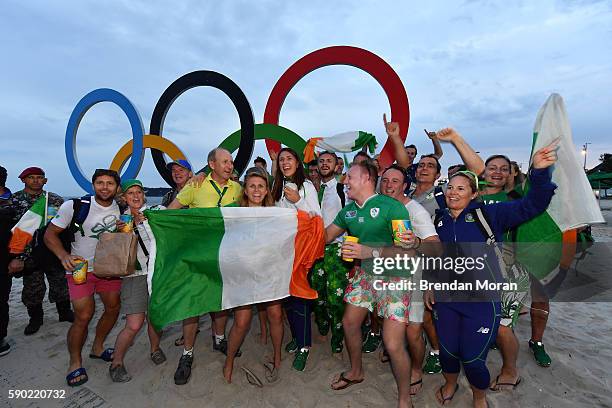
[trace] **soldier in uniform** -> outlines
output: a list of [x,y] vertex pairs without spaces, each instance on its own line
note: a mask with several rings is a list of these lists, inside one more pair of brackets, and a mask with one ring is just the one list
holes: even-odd
[[[49,283],[49,301],[56,304],[58,314],[60,322],[64,321],[73,322],[74,316],[71,309],[65,272],[62,268],[56,265],[36,265],[29,255],[29,247],[25,252],[16,256],[9,264],[9,274],[23,272],[23,280],[22,301],[27,308],[30,320],[24,331],[24,335],[31,335],[37,332],[43,323],[43,309],[42,304],[46,291],[45,274]],[[12,205],[15,211],[14,218],[14,224],[31,208],[35,201],[46,194],[43,188],[47,181],[43,169],[36,167],[28,167],[18,176],[24,184],[24,189],[13,194],[12,199]],[[55,214],[64,201],[59,195],[49,192],[48,197],[48,214]]]

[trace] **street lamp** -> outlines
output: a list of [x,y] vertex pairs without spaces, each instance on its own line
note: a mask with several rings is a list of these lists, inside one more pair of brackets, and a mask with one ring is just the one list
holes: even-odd
[[583,168],[586,173],[587,168],[586,170],[587,153],[588,145],[593,143],[587,142],[585,142],[582,148],[582,150],[581,152],[584,157],[584,164]]

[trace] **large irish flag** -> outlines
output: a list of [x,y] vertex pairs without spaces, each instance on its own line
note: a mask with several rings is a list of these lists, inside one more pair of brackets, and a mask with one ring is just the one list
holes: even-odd
[[214,311],[218,311],[240,306],[281,299],[291,295],[314,300],[318,294],[308,285],[307,274],[315,260],[323,256],[324,246],[324,231],[321,217],[311,217],[306,213],[290,209],[221,207],[217,208],[151,211],[145,212],[153,234],[149,263],[150,317],[154,326],[159,329],[172,322]]
[[557,94],[552,94],[538,112],[533,133],[532,158],[536,151],[558,139],[557,161],[551,169],[553,181],[558,187],[546,212],[523,224],[517,229],[517,260],[526,267],[532,275],[545,285],[552,283],[559,274],[560,269],[567,268],[573,259],[574,253],[568,243],[575,242],[575,233],[567,232],[591,224],[604,222],[600,209],[579,159],[576,147],[573,142],[571,127],[562,97]]
[[11,254],[20,254],[24,252],[26,247],[31,241],[36,230],[45,225],[44,222],[47,217],[46,216],[48,193],[36,200],[30,209],[22,216],[18,222],[12,229],[12,236],[9,245],[9,250]]
[[348,153],[359,150],[366,146],[372,155],[373,154],[378,144],[374,135],[361,131],[351,131],[324,138],[312,138],[308,140],[304,152],[304,162],[308,163],[314,159],[315,147],[323,150],[337,152]]

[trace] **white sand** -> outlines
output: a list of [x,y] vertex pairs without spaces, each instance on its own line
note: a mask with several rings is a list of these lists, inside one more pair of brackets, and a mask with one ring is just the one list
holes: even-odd
[[[333,392],[329,386],[331,378],[346,367],[347,357],[344,352],[344,361],[332,357],[328,344],[316,340],[305,372],[299,373],[291,368],[291,356],[285,357],[279,383],[260,389],[249,385],[240,369],[241,364],[249,367],[264,380],[263,369],[260,363],[266,353],[271,353],[271,345],[263,346],[257,342],[259,328],[257,318],[253,318],[253,326],[242,348],[243,356],[237,359],[233,384],[227,385],[222,378],[223,354],[211,352],[210,319],[202,319],[202,330],[196,342],[194,368],[190,382],[184,386],[174,386],[173,375],[182,349],[173,345],[174,339],[180,335],[179,325],[171,326],[163,335],[162,346],[169,360],[157,368],[149,359],[148,339],[143,329],[125,358],[126,366],[133,378],[128,384],[113,384],[108,374],[108,363],[87,358],[93,338],[94,324],[90,327],[90,335],[84,349],[84,365],[90,377],[88,384],[73,389],[66,386],[65,377],[68,361],[65,337],[69,323],[58,323],[54,305],[45,304],[45,324],[36,335],[27,338],[22,334],[27,321],[27,313],[20,301],[21,280],[14,280],[11,302],[9,337],[13,348],[11,353],[0,359],[0,407],[36,407],[40,406],[93,407],[391,407],[395,405],[396,391],[394,381],[388,365],[378,362],[378,353],[363,356],[367,381],[342,392]],[[530,335],[529,317],[524,315],[518,326],[517,335],[520,341],[519,367],[523,381],[515,392],[489,393],[490,407],[612,407],[612,343],[609,336],[612,332],[612,303],[594,303],[553,303],[544,341],[553,362],[551,368],[542,368],[536,365],[526,345]],[[66,400],[8,400],[8,389],[58,389],[66,391]],[[433,393],[442,382],[441,375],[426,375],[421,393],[413,400],[416,407],[437,407]],[[612,201],[603,201],[602,206],[609,225],[594,228],[596,236],[612,238]],[[462,376],[459,390],[451,406],[471,407],[471,395],[466,380]],[[489,353],[488,364],[493,378],[501,365],[500,353],[493,351]],[[125,320],[119,320],[106,343],[110,348]],[[609,265],[610,258],[600,260],[602,265]],[[101,310],[99,303],[94,323]]]

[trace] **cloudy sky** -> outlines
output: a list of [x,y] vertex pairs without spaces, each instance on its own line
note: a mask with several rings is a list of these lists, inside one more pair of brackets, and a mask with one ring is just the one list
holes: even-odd
[[[485,1],[427,2],[427,6],[415,6],[415,2],[335,1],[286,2],[282,1],[153,2],[149,1],[61,2],[8,0],[0,6],[0,31],[2,46],[0,116],[1,164],[9,170],[9,188],[18,189],[22,186],[16,176],[25,166],[38,165],[47,171],[49,190],[71,196],[82,192],[69,173],[63,149],[67,120],[79,99],[94,88],[109,87],[127,95],[141,115],[146,133],[154,106],[164,89],[182,74],[201,69],[218,71],[233,79],[248,96],[257,123],[261,123],[267,98],[278,77],[295,61],[310,52],[331,45],[350,45],[368,49],[386,60],[399,74],[408,93],[411,115],[409,138],[423,153],[431,149],[422,130],[453,126],[484,156],[504,152],[516,161],[527,164],[535,115],[551,92],[563,95],[571,121],[576,148],[589,141],[588,166],[596,165],[599,154],[612,151],[612,3],[608,1]],[[313,71],[294,87],[283,106],[280,123],[306,138],[356,130],[372,132],[384,141],[381,114],[391,109],[378,83],[356,67],[332,66]],[[174,103],[166,118],[164,134],[180,147],[196,167],[202,166],[207,152],[239,127],[238,116],[226,95],[212,88],[196,88],[185,93]],[[129,123],[119,108],[109,102],[95,105],[83,118],[77,137],[77,152],[83,172],[89,176],[96,167],[108,167],[117,150],[131,137]],[[165,186],[148,153],[139,176],[149,186]],[[445,146],[444,167],[459,161],[450,146]],[[255,154],[267,156],[263,142],[257,142]]]

